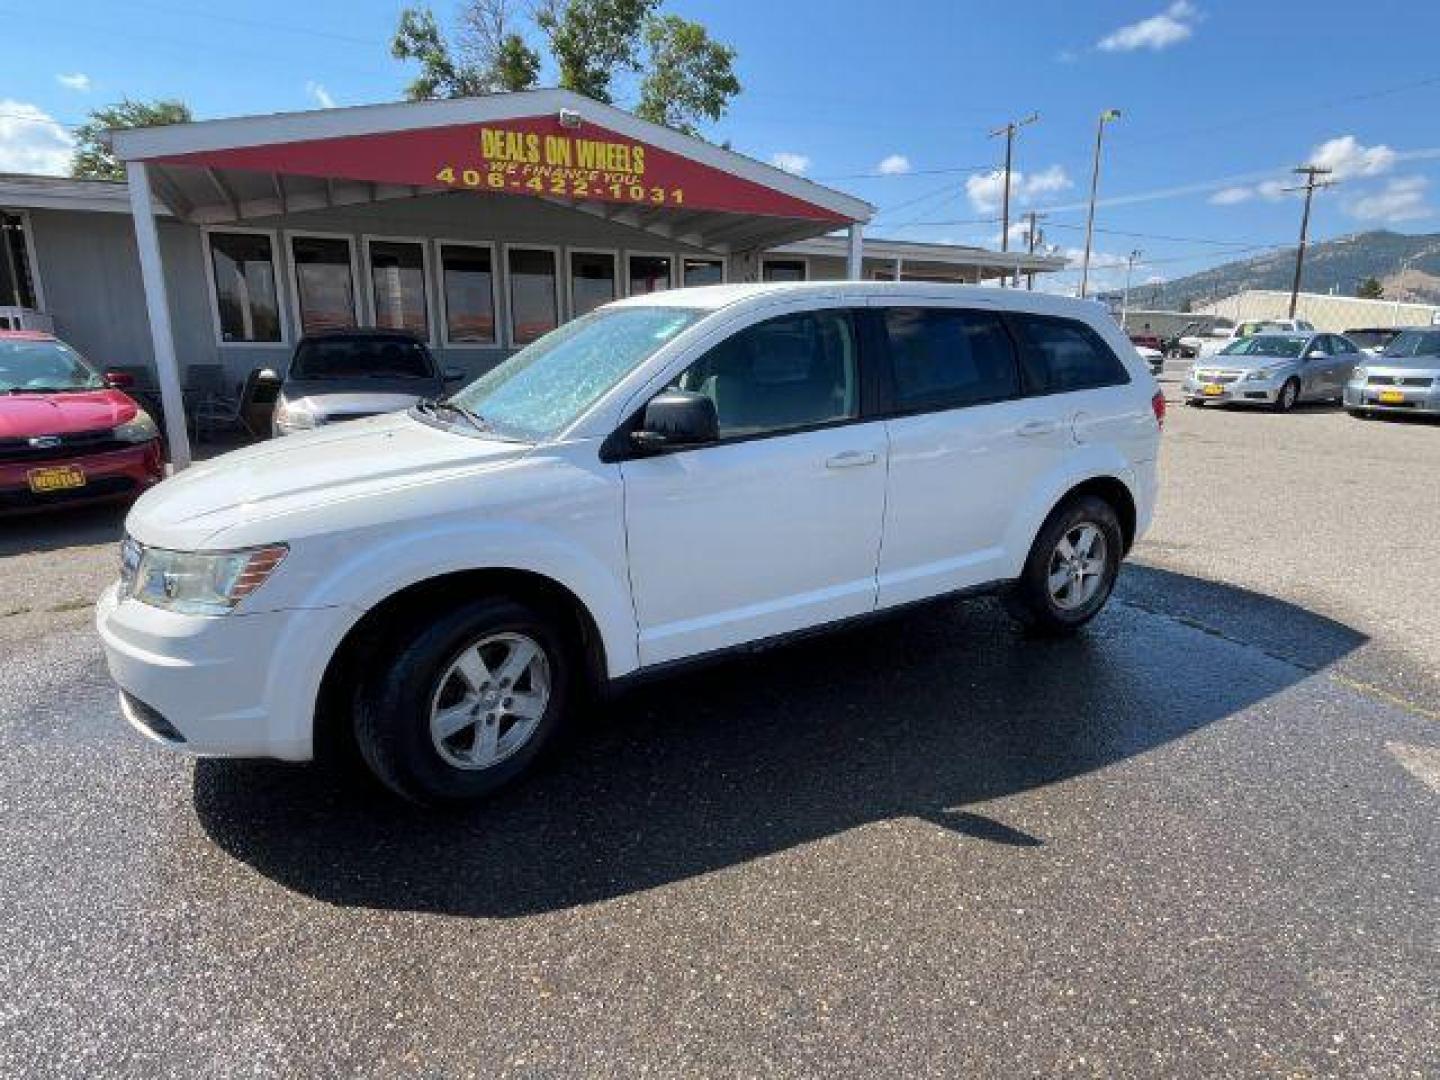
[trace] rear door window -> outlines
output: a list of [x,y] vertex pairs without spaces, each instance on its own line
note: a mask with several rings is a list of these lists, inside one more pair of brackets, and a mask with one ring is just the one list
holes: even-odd
[[1015,397],[1020,393],[1019,372],[1013,343],[1000,317],[993,312],[943,308],[896,307],[883,310],[883,323],[892,368],[894,409],[900,412],[953,408]]
[[1059,393],[1129,383],[1129,375],[1123,364],[1102,338],[1092,328],[1077,320],[1032,314],[1013,314],[1008,317],[1022,340],[1022,359],[1029,390],[1034,393]]

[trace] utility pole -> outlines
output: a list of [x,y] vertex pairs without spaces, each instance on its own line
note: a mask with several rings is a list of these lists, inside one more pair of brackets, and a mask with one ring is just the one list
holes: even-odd
[[[1037,220],[1045,215],[1030,210],[1025,216],[1028,221],[1028,232],[1027,236],[1028,252],[1033,255],[1036,250],[1037,244],[1043,241],[1044,236],[1043,232],[1037,228]],[[1026,272],[1028,290],[1033,291],[1034,287],[1035,272],[1031,270]]]
[[1288,312],[1288,317],[1294,319],[1302,279],[1303,265],[1307,245],[1309,224],[1313,194],[1319,188],[1331,186],[1334,182],[1326,180],[1318,180],[1317,177],[1329,174],[1334,170],[1310,164],[1294,168],[1292,172],[1306,176],[1306,182],[1300,186],[1282,189],[1287,192],[1305,191],[1305,198]]
[[1033,113],[1023,119],[1016,121],[1009,121],[1005,125],[990,132],[990,137],[1005,136],[1006,143],[1003,179],[1001,252],[1009,252],[1009,242],[1010,198],[1014,139],[1019,128],[1037,122],[1039,118],[1039,113]]
[[1092,249],[1093,231],[1104,130],[1106,124],[1121,117],[1121,112],[1117,109],[1106,109],[1100,115],[1097,128],[1093,162],[1086,230],[1086,235],[1079,295],[1082,300],[1087,297],[1088,275]]
[[1122,309],[1120,323],[1122,330],[1125,329],[1125,324],[1128,313],[1128,302],[1133,270],[1135,263],[1140,257],[1142,253],[1139,249],[1133,249],[1127,257],[1127,266],[1124,289],[1122,296]]

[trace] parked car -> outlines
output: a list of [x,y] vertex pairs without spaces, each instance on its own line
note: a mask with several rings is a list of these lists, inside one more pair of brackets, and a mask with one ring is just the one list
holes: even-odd
[[1351,415],[1366,419],[1375,415],[1440,415],[1440,327],[1403,330],[1378,357],[1364,358],[1354,369],[1344,391],[1344,403]]
[[70,346],[50,334],[36,331],[0,331],[0,512],[35,511],[81,502],[132,497],[161,480],[164,470],[160,433],[152,418],[121,390],[130,377],[116,373],[101,374]]
[[1365,328],[1348,329],[1344,331],[1345,336],[1353,342],[1364,352],[1377,355],[1401,332],[1401,328],[1387,327]]
[[1205,338],[1222,338],[1227,343],[1233,339],[1233,325],[1197,320],[1192,320],[1184,325],[1179,331],[1165,341],[1164,350],[1169,357],[1191,359],[1197,356]]
[[151,738],[192,752],[307,760],[331,740],[353,738],[365,762],[395,793],[426,803],[479,797],[525,772],[567,724],[582,691],[937,597],[997,591],[1020,622],[1040,633],[1073,633],[1105,605],[1121,560],[1151,520],[1164,398],[1119,329],[1097,305],[1028,292],[903,283],[816,283],[718,286],[656,293],[611,303],[544,336],[447,400],[233,452],[182,473],[142,499],[127,519],[120,580],[98,603],[97,624],[126,717]]
[[1127,335],[1132,343],[1138,348],[1147,348],[1163,352],[1163,340],[1158,334],[1148,330],[1132,331]]
[[1152,375],[1158,376],[1163,372],[1165,360],[1165,353],[1158,349],[1137,344],[1136,351],[1147,364]]
[[423,398],[442,397],[447,381],[454,382],[464,377],[460,371],[442,373],[425,344],[411,334],[399,331],[364,328],[307,335],[299,342],[283,378],[275,373],[265,372],[266,379],[281,382],[272,417],[273,434],[282,435],[409,408]]
[[1216,330],[1201,341],[1196,356],[1205,357],[1216,355],[1226,350],[1231,343],[1263,333],[1300,334],[1315,332],[1315,327],[1309,321],[1301,319],[1265,319],[1241,321],[1231,331]]
[[1236,340],[1215,356],[1197,358],[1182,387],[1187,405],[1198,406],[1213,402],[1268,406],[1279,412],[1289,411],[1302,401],[1340,401],[1352,368],[1362,356],[1356,346],[1341,335],[1329,334],[1263,332]]

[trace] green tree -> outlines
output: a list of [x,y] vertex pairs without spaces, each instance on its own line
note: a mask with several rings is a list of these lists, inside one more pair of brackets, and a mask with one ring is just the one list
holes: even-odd
[[537,52],[529,46],[524,37],[513,29],[511,0],[470,0],[460,14],[459,52],[466,63],[477,71],[481,82],[491,91],[520,91],[534,88],[538,81],[541,59]]
[[86,122],[76,130],[76,149],[71,165],[71,176],[84,179],[121,180],[125,178],[124,166],[112,153],[105,141],[108,132],[117,129],[149,127],[190,122],[193,118],[190,108],[179,100],[134,101],[127,98],[118,103],[92,110]]
[[[695,135],[700,122],[718,120],[741,88],[734,71],[735,50],[712,39],[703,26],[672,15],[656,14],[662,0],[539,0],[532,17],[556,72],[558,85],[604,103],[614,103],[618,75],[644,72],[633,108],[643,118]],[[453,51],[429,7],[404,8],[390,50],[397,59],[418,61],[421,72],[405,91],[411,101],[530,89],[537,84],[543,60],[511,18],[515,0],[465,0],[458,19],[459,33]]]
[[1368,299],[1382,299],[1384,295],[1384,287],[1377,277],[1369,276],[1358,284],[1355,295],[1359,298]]
[[703,26],[674,15],[666,15],[652,19],[645,30],[650,62],[642,84],[636,114],[645,119],[696,136],[698,120],[717,121],[723,114],[730,100],[740,92],[741,86],[732,68],[736,50],[712,40]]
[[615,75],[622,69],[637,71],[641,69],[640,46],[646,24],[658,6],[660,0],[547,0],[536,12],[536,22],[545,35],[558,70],[558,85],[604,103],[613,103],[611,84]]
[[427,8],[404,8],[401,13],[399,23],[391,43],[391,54],[395,59],[417,61],[420,65],[420,73],[405,90],[410,100],[458,97],[480,94],[486,90],[481,74],[474,66],[456,62],[432,12]]

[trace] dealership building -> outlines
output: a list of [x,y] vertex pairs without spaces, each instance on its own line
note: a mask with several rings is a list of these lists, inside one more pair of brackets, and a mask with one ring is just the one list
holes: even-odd
[[560,89],[441,101],[379,105],[209,121],[113,133],[113,150],[127,166],[128,184],[0,174],[0,325],[48,327],[105,368],[131,368],[142,383],[151,378],[168,399],[197,385],[234,385],[255,367],[282,367],[303,334],[359,325],[408,329],[427,341],[444,366],[477,374],[557,325],[616,297],[716,282],[856,279],[986,282],[1064,268],[1059,258],[948,245],[889,241],[863,235],[874,208],[860,199]]

